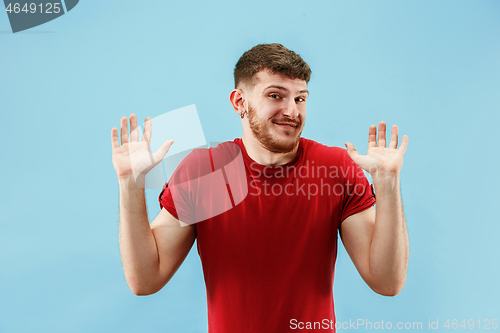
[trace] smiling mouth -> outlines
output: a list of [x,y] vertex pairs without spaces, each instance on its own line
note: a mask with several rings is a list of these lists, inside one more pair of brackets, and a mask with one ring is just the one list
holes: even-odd
[[296,124],[286,123],[278,123],[274,122],[274,124],[284,128],[288,128],[292,129],[293,127],[293,129],[297,128],[297,125]]

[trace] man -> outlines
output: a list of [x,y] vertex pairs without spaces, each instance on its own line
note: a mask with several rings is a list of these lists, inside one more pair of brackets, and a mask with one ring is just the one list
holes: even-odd
[[[221,144],[216,148],[194,150],[179,166],[159,196],[161,211],[150,226],[147,215],[143,187],[145,174],[161,161],[173,142],[169,140],[155,153],[150,156],[148,149],[151,136],[151,119],[146,117],[143,142],[138,141],[137,118],[130,114],[130,143],[126,116],[121,119],[121,147],[116,127],[112,129],[113,163],[118,176],[120,188],[120,247],[126,280],[135,295],[148,295],[157,292],[168,282],[185,258],[197,237],[207,290],[209,332],[285,332],[302,328],[324,332],[336,330],[332,290],[338,230],[347,251],[364,281],[377,293],[388,296],[397,295],[405,284],[409,246],[400,192],[399,176],[408,139],[405,135],[398,150],[398,127],[393,125],[388,148],[386,142],[386,124],[380,121],[378,129],[373,124],[369,130],[367,155],[360,155],[350,143],[346,143],[347,150],[323,145],[300,137],[305,121],[310,69],[300,56],[279,44],[261,44],[244,53],[235,67],[235,88],[230,95],[231,104],[242,120],[243,138]],[[216,191],[216,182],[202,183],[216,172],[223,172],[224,195]],[[372,175],[375,193],[362,172],[361,167]],[[234,176],[242,165],[243,176]],[[376,192],[377,210],[373,208]]]

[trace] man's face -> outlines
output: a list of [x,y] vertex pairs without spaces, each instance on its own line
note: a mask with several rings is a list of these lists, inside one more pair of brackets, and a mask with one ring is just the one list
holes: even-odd
[[305,123],[306,109],[306,100],[308,96],[307,84],[304,80],[298,79],[294,79],[278,74],[271,74],[267,71],[260,71],[253,77],[256,83],[247,98],[248,108],[248,117],[249,125],[254,137],[268,150],[275,153],[287,153],[293,151],[299,143],[300,137]]

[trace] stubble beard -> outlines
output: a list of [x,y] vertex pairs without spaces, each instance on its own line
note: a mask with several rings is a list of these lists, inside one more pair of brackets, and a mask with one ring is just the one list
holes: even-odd
[[[254,136],[265,148],[271,152],[276,153],[283,154],[291,152],[298,147],[303,127],[301,128],[299,133],[294,141],[288,142],[281,140],[273,135],[265,122],[259,118],[254,108],[253,109],[249,103],[248,108],[248,119],[250,128]],[[298,126],[302,126],[302,124],[298,123]]]

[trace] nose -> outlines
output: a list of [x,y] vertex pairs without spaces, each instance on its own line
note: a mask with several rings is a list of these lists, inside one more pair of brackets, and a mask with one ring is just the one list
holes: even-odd
[[284,115],[292,119],[294,119],[298,117],[299,115],[299,111],[296,103],[294,99],[289,99],[286,103],[283,108],[283,115]]

